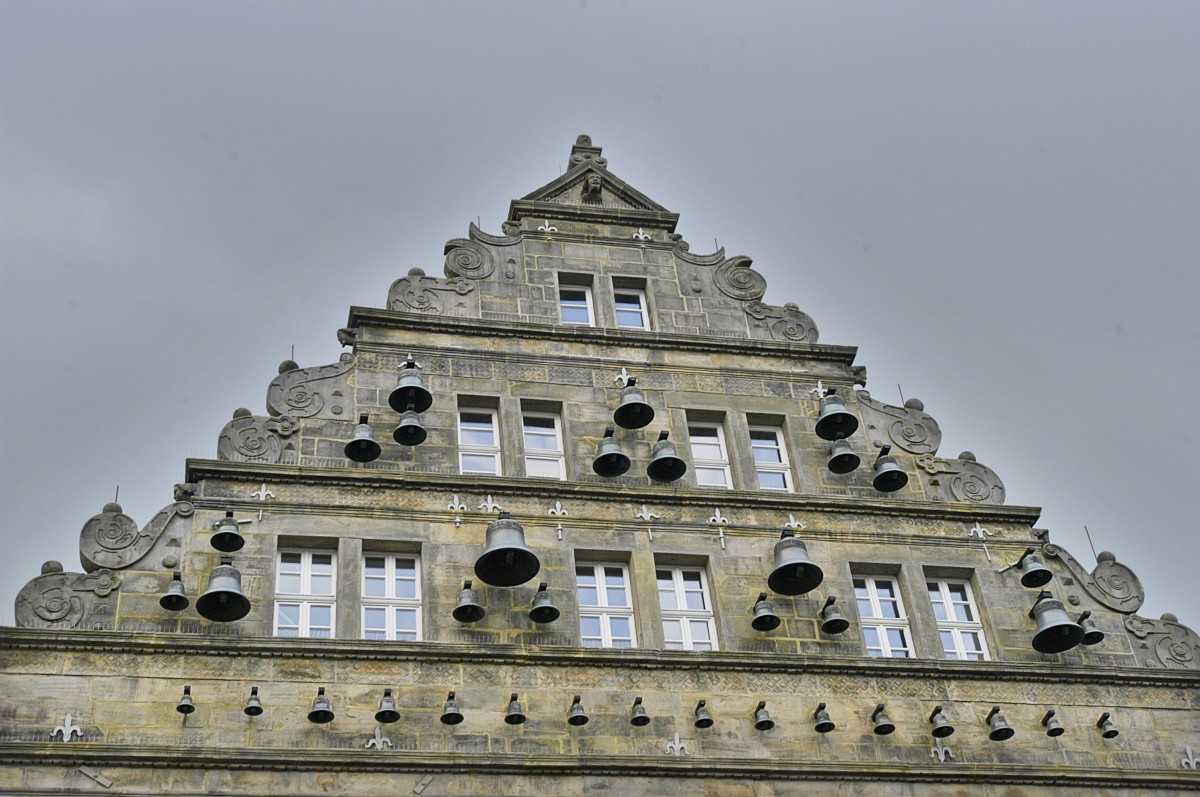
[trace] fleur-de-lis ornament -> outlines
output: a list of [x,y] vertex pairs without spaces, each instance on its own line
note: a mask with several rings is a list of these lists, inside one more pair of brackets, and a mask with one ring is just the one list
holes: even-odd
[[564,516],[569,515],[569,510],[564,509],[561,501],[556,501],[555,506],[548,511],[548,514],[554,516]]
[[931,748],[931,757],[941,762],[945,762],[949,759],[954,760],[956,756],[950,747],[943,744],[942,739],[938,738],[936,741],[935,746]]
[[1181,766],[1187,769],[1196,770],[1200,761],[1195,756],[1192,748],[1190,746],[1185,747],[1186,757],[1181,760]]
[[71,741],[76,736],[83,737],[81,728],[77,725],[73,724],[73,718],[72,714],[67,712],[63,723],[55,727],[51,734],[51,741],[61,734],[61,741],[65,743]]
[[479,504],[477,508],[482,509],[489,512],[501,510],[502,509],[501,505],[495,502],[492,495],[488,494],[485,501]]
[[367,742],[365,746],[366,749],[374,748],[378,750],[382,750],[386,747],[395,747],[389,737],[383,735],[380,726],[376,726],[374,733],[374,737]]
[[677,756],[688,754],[689,751],[686,743],[681,742],[679,734],[677,732],[674,736],[674,741],[667,744],[665,754]]
[[729,523],[728,519],[723,516],[720,508],[716,508],[713,516],[710,517],[707,522],[710,524],[727,524]]

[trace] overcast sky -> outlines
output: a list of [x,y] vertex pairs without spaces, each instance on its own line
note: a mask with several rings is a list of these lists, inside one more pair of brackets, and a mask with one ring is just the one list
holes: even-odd
[[186,457],[214,457],[218,432],[240,405],[263,415],[266,386],[292,347],[301,366],[335,363],[349,305],[383,306],[390,283],[416,265],[441,275],[443,244],[477,218],[497,235],[509,202],[558,176],[577,134],[590,133],[616,174],[681,216],[680,230],[699,254],[720,245],[753,258],[774,304],[793,301],[817,320],[823,342],[856,345],[876,398],[920,397],[944,430],[943,456],[969,449],[1004,479],[1010,502],[1044,507],[1042,525],[1083,563],[1094,564],[1083,530],[1137,572],[1148,590],[1144,616],[1170,611],[1200,631],[1200,532],[1190,503],[1200,483],[1196,412],[1200,391],[1197,254],[1200,250],[1200,3],[615,3],[581,0],[569,3],[0,3],[0,418],[4,556],[0,568],[0,623],[12,623],[14,594],[52,557],[78,571],[78,530],[119,489],[123,508],[142,525],[171,500]]

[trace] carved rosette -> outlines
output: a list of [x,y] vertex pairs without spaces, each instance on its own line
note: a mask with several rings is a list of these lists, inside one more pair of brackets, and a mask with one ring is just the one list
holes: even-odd
[[479,305],[477,296],[470,307],[458,300],[475,291],[473,283],[463,276],[445,279],[426,276],[421,269],[412,269],[407,276],[396,280],[389,289],[388,306],[392,310],[421,313],[432,315],[470,315],[472,307]]
[[61,562],[49,561],[43,565],[42,574],[26,584],[17,595],[15,610],[16,626],[25,628],[68,629],[95,626],[100,620],[106,626],[110,623],[121,579],[106,568],[89,574],[63,572]]
[[485,279],[495,271],[495,263],[491,253],[487,247],[479,243],[465,239],[452,239],[446,243],[444,252],[446,256],[444,269],[446,276],[451,278],[460,277],[473,280]]
[[956,459],[944,459],[928,454],[917,457],[917,465],[932,477],[927,480],[934,493],[943,500],[972,503],[1004,504],[1005,489],[998,475],[989,468],[977,462],[971,452],[964,452]]
[[151,521],[140,531],[132,518],[122,513],[120,506],[114,503],[107,504],[101,513],[88,520],[81,530],[79,546],[81,563],[86,573],[107,572],[106,568],[119,569],[128,567],[137,562],[149,552],[162,535],[170,521],[176,516],[189,517],[194,513],[194,506],[187,500],[178,500],[159,511]]
[[909,399],[902,408],[873,399],[868,391],[861,390],[856,393],[862,412],[868,437],[875,446],[891,445],[913,454],[935,454],[940,446],[942,435],[939,426],[934,418],[923,411],[925,405],[917,399]]
[[1200,670],[1200,637],[1188,627],[1180,624],[1174,614],[1166,613],[1158,621],[1134,614],[1126,618],[1125,627],[1139,640],[1134,643],[1134,651],[1145,666],[1184,670]]
[[1115,555],[1104,550],[1097,556],[1098,564],[1090,573],[1068,552],[1054,543],[1047,543],[1041,549],[1047,557],[1059,559],[1092,598],[1109,609],[1126,614],[1134,612],[1144,603],[1145,593],[1140,580],[1130,568],[1116,561]]
[[254,416],[247,410],[240,408],[222,430],[219,437],[217,451],[219,459],[271,463],[293,462],[295,458],[294,446],[284,441],[298,430],[299,424],[297,420],[287,415],[270,418]]
[[764,295],[767,287],[765,278],[750,267],[752,260],[742,255],[727,260],[718,267],[714,275],[714,282],[719,290],[729,297],[743,301],[758,300]]
[[287,415],[298,418],[317,417],[332,419],[341,419],[352,415],[352,400],[347,397],[353,395],[348,376],[353,363],[352,355],[348,352],[342,354],[338,363],[310,368],[288,368],[296,364],[289,362],[282,364],[280,373],[269,385],[266,404],[268,412],[273,416]]
[[771,339],[791,342],[814,343],[818,341],[819,333],[813,319],[791,302],[781,308],[753,300],[745,305],[746,314],[754,321],[754,326],[765,331]]

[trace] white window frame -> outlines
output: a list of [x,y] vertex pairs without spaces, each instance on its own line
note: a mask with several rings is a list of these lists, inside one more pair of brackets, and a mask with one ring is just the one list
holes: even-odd
[[[656,566],[656,584],[658,584],[660,609],[663,622],[664,645],[667,649],[715,651],[719,649],[712,607],[711,593],[708,586],[705,569],[701,567],[684,567]],[[699,574],[700,592],[706,609],[687,608],[687,594],[698,590],[688,590],[684,578],[685,573]],[[660,578],[663,573],[669,574],[672,583],[669,591],[673,594],[675,606],[680,608],[670,609],[663,605]],[[677,642],[668,641],[667,623],[678,621],[681,631],[682,639]],[[708,633],[708,640],[695,640],[693,623],[706,625]],[[711,647],[702,647],[706,641]]]
[[[461,474],[501,475],[502,462],[498,421],[498,414],[495,409],[468,407],[460,407],[458,413],[459,465]],[[483,415],[489,416],[492,435],[493,445],[472,444],[463,442],[463,418],[464,414]],[[465,466],[465,455],[484,456],[490,457],[494,463],[494,469],[490,471],[474,470],[468,470]]]
[[[869,655],[881,657],[914,658],[913,640],[899,587],[899,579],[889,576],[853,576],[853,583],[859,614],[860,627],[863,631],[864,647]],[[894,618],[883,617],[879,588],[880,582],[890,582],[893,591],[898,617]],[[890,629],[897,629],[903,632],[907,647],[893,647],[886,632]],[[869,646],[865,631],[873,628],[880,643],[878,647]],[[861,601],[868,601],[871,611],[870,615],[864,614]],[[858,596],[859,588],[866,589],[867,596]],[[903,655],[894,655],[899,651],[903,651]],[[872,653],[873,649],[880,652]]]
[[[650,321],[645,290],[637,288],[625,288],[613,286],[613,309],[615,322],[618,328],[650,330]],[[638,310],[641,320],[641,324],[635,326],[621,323],[620,312],[634,312],[630,309],[619,307],[617,297],[620,293],[638,297]]]
[[[755,467],[756,485],[759,489],[781,492],[789,492],[793,490],[791,470],[782,428],[778,426],[766,425],[751,425],[749,428],[751,452]],[[784,483],[783,488],[771,487],[765,487],[758,483],[758,476],[763,473],[782,474]],[[758,460],[754,455],[757,449],[778,451],[780,462],[766,462]],[[754,438],[755,433],[768,433],[774,436],[775,445],[771,446],[760,440]]]
[[[336,634],[337,556],[334,550],[313,550],[285,549],[277,551],[275,605],[273,616],[273,635],[306,638],[334,638]],[[283,575],[283,559],[285,555],[300,555],[300,591],[289,593],[280,591],[280,582]],[[330,594],[312,592],[313,555],[330,557]],[[313,637],[311,615],[313,607],[325,607],[329,609],[330,622],[327,636]],[[297,607],[299,611],[299,624],[294,633],[280,634],[280,609],[284,605]]]
[[[522,440],[523,444],[526,476],[534,478],[548,478],[562,480],[566,479],[564,450],[561,418],[559,414],[553,413],[522,411]],[[528,444],[527,435],[531,433],[526,428],[526,420],[531,418],[543,420],[550,419],[553,423],[553,434],[555,447],[550,449],[542,448],[531,448]],[[531,473],[530,461],[554,463],[558,475],[549,476]],[[531,434],[547,437],[551,436],[549,430],[540,428]]]
[[[596,320],[592,289],[590,285],[585,285],[566,283],[560,283],[558,287],[558,304],[562,323],[580,326],[595,326]],[[583,291],[584,297],[583,306],[587,313],[587,321],[571,321],[567,320],[563,311],[564,306],[581,307],[576,300],[572,300],[569,306],[563,296],[563,291]]]
[[[614,562],[577,562],[576,567],[576,594],[579,605],[581,644],[586,647],[616,648],[621,647],[614,644],[611,623],[612,618],[622,618],[627,620],[630,629],[629,648],[637,648],[637,635],[629,568],[624,563]],[[625,596],[625,606],[610,606],[608,602],[608,587],[605,580],[606,569],[620,569]],[[596,584],[597,604],[584,604],[579,593],[579,570],[590,570]],[[588,643],[588,639],[595,640],[595,637],[584,638],[582,622],[585,617],[599,619],[601,634],[598,645]]]
[[[689,446],[691,450],[693,469],[697,487],[717,489],[732,489],[732,481],[729,463],[728,450],[726,445],[723,427],[722,423],[704,422],[689,422],[687,425],[689,437]],[[698,456],[696,452],[696,435],[693,430],[715,431],[716,439],[720,454],[720,458],[707,458]],[[724,485],[702,483],[700,479],[701,470],[719,470],[723,473]],[[710,438],[704,437],[707,445]]]
[[[961,660],[986,660],[990,658],[980,616],[969,582],[961,579],[942,579],[926,578],[932,604],[941,604],[946,619],[939,619],[934,613],[945,658]],[[962,637],[968,633],[975,634],[979,642],[979,651],[970,650]],[[951,586],[962,586],[967,600],[959,602],[953,598],[950,590]],[[975,620],[957,620],[955,606],[965,606],[969,614]],[[953,649],[947,649],[942,637],[943,633],[950,633],[952,640]],[[937,599],[933,597],[934,587],[939,594]]]
[[[382,609],[386,616],[383,640],[397,641],[399,632],[397,628],[396,619],[397,610],[412,610],[415,616],[415,639],[402,641],[420,641],[423,637],[422,606],[422,585],[420,557],[412,554],[397,554],[363,553],[361,593],[361,625],[363,639],[378,639],[368,636],[367,621],[367,612],[371,609]],[[414,574],[414,598],[397,597],[395,593],[397,562],[412,562]],[[367,584],[368,580],[367,563],[369,559],[384,559],[384,596],[371,596],[367,594]]]

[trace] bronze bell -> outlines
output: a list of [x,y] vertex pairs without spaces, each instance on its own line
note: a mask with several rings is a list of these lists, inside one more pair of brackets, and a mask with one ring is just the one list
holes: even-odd
[[317,696],[313,699],[312,709],[308,715],[308,720],[315,724],[325,724],[331,722],[335,717],[330,702],[325,696],[325,687],[319,687]]
[[535,623],[542,624],[552,623],[558,619],[560,615],[559,609],[555,607],[548,591],[546,582],[541,582],[532,602],[532,607],[528,613],[530,620]]
[[214,622],[230,622],[242,619],[250,612],[251,604],[249,600],[241,591],[241,580],[240,573],[232,564],[232,557],[222,556],[218,567],[214,568],[210,575],[208,588],[198,599],[196,603],[197,612],[203,617]]
[[856,454],[847,440],[837,440],[831,446],[827,466],[830,471],[837,474],[844,474],[853,472],[860,466],[861,458]]
[[837,727],[831,719],[829,714],[826,709],[826,703],[820,702],[817,707],[813,717],[816,722],[814,728],[816,732],[824,734],[832,731]]
[[1008,724],[1003,716],[1000,712],[1000,706],[994,706],[984,721],[990,726],[989,737],[992,741],[1003,741],[1009,739],[1015,734],[1015,730]]
[[405,446],[417,446],[426,440],[427,433],[421,422],[420,415],[413,409],[413,405],[409,404],[407,410],[402,413],[400,423],[393,433],[393,439],[398,443]]
[[1052,737],[1062,736],[1065,730],[1056,716],[1056,709],[1049,709],[1041,722],[1042,726],[1046,728],[1046,735]]
[[599,444],[598,453],[592,462],[593,471],[601,476],[609,478],[619,476],[628,471],[631,465],[631,459],[622,452],[619,444],[613,437],[615,429],[611,426],[605,428],[605,433]]
[[702,699],[698,701],[694,714],[695,717],[694,726],[702,729],[711,727],[715,722],[706,706],[706,700]]
[[401,367],[401,371],[397,387],[390,393],[388,401],[392,409],[399,413],[403,413],[409,408],[418,413],[422,413],[429,409],[432,404],[432,394],[425,388],[422,378],[419,373],[419,366],[410,355],[407,360]]
[[587,724],[589,719],[584,708],[581,704],[581,695],[574,695],[567,719],[568,724],[574,726],[581,726]]
[[243,710],[245,714],[252,717],[261,715],[264,711],[258,694],[259,688],[256,686],[252,686],[250,694]]
[[1111,720],[1111,714],[1108,712],[1103,712],[1100,717],[1097,723],[1097,727],[1101,729],[1103,739],[1111,739],[1119,736],[1119,731]]
[[444,705],[440,720],[443,724],[450,725],[456,725],[462,722],[464,718],[457,701],[455,691],[450,691]]
[[1104,640],[1105,635],[1097,626],[1092,617],[1091,611],[1084,611],[1079,617],[1077,621],[1083,631],[1082,644],[1086,646],[1090,646],[1098,644]]
[[523,712],[522,706],[518,701],[518,693],[512,693],[509,702],[504,719],[505,723],[512,725],[523,724],[526,720],[526,716]]
[[935,738],[946,738],[954,733],[954,727],[945,716],[943,712],[943,707],[939,705],[934,708],[929,718],[929,722],[933,725],[932,734]]
[[455,620],[461,623],[473,623],[483,619],[486,613],[485,608],[478,602],[477,593],[473,588],[471,580],[464,580],[458,603],[452,613]]
[[836,394],[836,388],[829,388],[821,401],[820,414],[815,427],[816,434],[823,439],[833,441],[848,437],[857,430],[859,423],[858,418],[847,410],[844,399]]
[[767,731],[773,729],[776,724],[767,711],[765,701],[759,701],[754,713],[754,726],[756,730],[763,731]]
[[782,620],[776,615],[772,606],[767,600],[767,593],[761,591],[753,608],[752,629],[759,631],[770,631],[778,628]]
[[645,397],[641,389],[636,387],[636,378],[629,377],[625,387],[622,391],[618,408],[614,412],[614,422],[623,428],[630,429],[637,429],[645,427],[653,421],[655,414],[653,408],[645,401]]
[[669,430],[660,432],[658,440],[652,447],[652,458],[647,468],[647,474],[653,480],[665,482],[673,482],[682,477],[687,471],[687,464],[677,456],[676,449],[673,443],[669,441]]
[[227,508],[225,517],[218,522],[216,530],[210,540],[211,546],[216,550],[227,553],[236,552],[244,547],[245,541],[239,531],[238,524],[234,517],[233,510]]
[[359,423],[355,426],[352,439],[345,445],[344,450],[345,456],[354,462],[367,463],[375,460],[381,455],[382,451],[380,446],[374,439],[372,430],[368,423],[368,414],[360,414]]
[[797,595],[804,594],[816,588],[823,581],[823,571],[809,559],[806,544],[794,536],[794,532],[789,529],[781,533],[781,538],[774,546],[775,567],[768,579],[768,585],[771,590],[781,595]]
[[540,569],[540,562],[537,556],[525,546],[524,530],[520,523],[512,519],[509,512],[501,511],[497,519],[489,523],[486,532],[486,550],[477,560],[474,567],[476,576],[485,583],[495,586],[509,587],[524,583],[536,576]]
[[374,716],[377,722],[386,724],[395,722],[400,719],[400,715],[397,710],[392,688],[385,688],[384,692],[379,704],[379,709]]
[[836,597],[831,595],[827,599],[820,613],[822,620],[820,628],[823,633],[830,634],[839,634],[845,632],[849,627],[849,622],[835,605]]
[[894,492],[903,488],[909,482],[909,477],[898,465],[895,457],[890,456],[890,446],[883,446],[875,462],[875,475],[873,479],[873,485],[876,490],[882,492]]
[[1053,574],[1043,563],[1032,546],[1026,550],[1018,561],[1022,568],[1021,585],[1028,588],[1039,588],[1044,586],[1052,580]]
[[649,724],[651,720],[646,710],[643,705],[643,698],[640,696],[636,696],[631,709],[630,720],[632,726],[641,727]]
[[873,732],[877,735],[890,735],[896,730],[896,726],[892,723],[885,710],[885,704],[879,703],[870,717],[874,723]]
[[190,600],[186,597],[180,571],[174,571],[172,580],[169,585],[168,590],[160,599],[159,603],[162,608],[171,611],[181,611],[187,608],[190,604]]
[[1047,591],[1041,591],[1029,613],[1030,617],[1036,619],[1037,629],[1031,644],[1035,650],[1042,653],[1059,653],[1072,649],[1081,643],[1084,633],[1082,627],[1070,619],[1062,602],[1056,599]]
[[176,711],[182,714],[187,715],[193,713],[195,709],[194,703],[191,694],[191,686],[186,684],[183,688],[183,693],[181,698],[176,707]]

